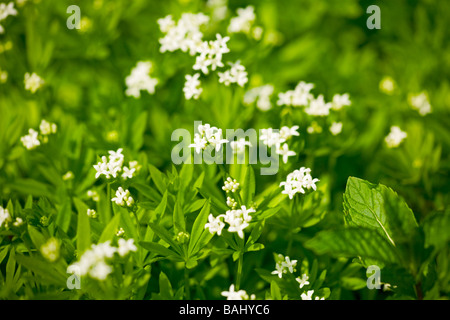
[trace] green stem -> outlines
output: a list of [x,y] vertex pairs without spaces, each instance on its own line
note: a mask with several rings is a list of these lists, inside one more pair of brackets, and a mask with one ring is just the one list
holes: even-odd
[[185,292],[185,296],[186,300],[190,300],[190,295],[189,278],[189,271],[187,267],[185,266],[184,274],[185,282],[184,286]]
[[243,263],[243,253],[240,253],[238,261],[237,273],[236,282],[236,290],[240,290],[240,286],[242,277]]

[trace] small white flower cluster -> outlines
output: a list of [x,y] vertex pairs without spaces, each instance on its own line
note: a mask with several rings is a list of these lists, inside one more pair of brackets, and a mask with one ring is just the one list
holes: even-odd
[[227,86],[228,86],[232,83],[236,83],[240,86],[243,87],[248,81],[248,74],[246,71],[245,67],[241,64],[239,60],[234,63],[228,62],[230,66],[230,68],[224,72],[218,72],[219,78],[219,83],[223,83]]
[[397,126],[391,126],[389,134],[385,137],[385,141],[388,148],[395,148],[399,146],[403,140],[407,137],[407,133],[403,131]]
[[[7,4],[3,3],[0,4],[0,21],[4,20],[9,16],[15,16],[17,15],[17,11],[14,7],[14,2],[11,2]],[[0,34],[3,34],[4,32],[5,31],[3,26],[1,24],[0,27]]]
[[210,233],[213,234],[217,233],[220,236],[226,222],[228,225],[228,232],[237,232],[238,236],[243,239],[244,235],[243,230],[248,227],[252,217],[250,214],[256,212],[255,209],[251,208],[247,209],[243,204],[240,209],[234,210],[229,210],[224,214],[214,217],[211,213],[208,218],[208,223],[205,224],[205,229],[208,228]]
[[92,209],[87,209],[87,213],[88,217],[92,218],[93,219],[97,218],[97,214],[96,210]]
[[1,228],[3,224],[4,225],[6,226],[7,224],[11,219],[10,213],[9,213],[8,209],[4,208],[0,206],[0,226]]
[[305,193],[305,189],[311,189],[316,190],[316,185],[314,184],[320,180],[316,178],[313,179],[310,173],[312,169],[301,167],[298,171],[298,169],[288,174],[286,181],[280,182],[280,187],[284,185],[284,189],[281,194],[287,194],[291,200],[296,193]]
[[237,12],[237,16],[230,19],[230,23],[228,27],[228,32],[231,33],[240,33],[240,32],[244,33],[249,34],[253,23],[254,23],[256,17],[254,11],[254,7],[250,5],[245,8],[238,8],[236,12]]
[[100,197],[97,191],[95,190],[88,190],[87,192],[87,196],[90,198],[95,202],[96,202],[100,201]]
[[[283,162],[287,163],[289,156],[294,156],[297,154],[293,151],[289,150],[289,147],[287,143],[284,143],[288,140],[293,136],[299,136],[299,133],[297,131],[299,127],[297,126],[288,127],[284,125],[279,131],[277,130],[274,131],[272,128],[262,129],[261,131],[262,135],[260,136],[260,140],[262,140],[263,144],[270,148],[274,146],[276,147],[276,154],[283,156]],[[284,142],[283,146],[280,145]]]
[[262,111],[266,111],[272,108],[272,103],[271,105],[270,97],[274,91],[274,86],[270,84],[266,84],[268,85],[264,85],[250,89],[244,95],[244,103],[248,105],[254,103],[256,100],[256,107]]
[[245,290],[241,290],[235,291],[235,287],[234,284],[231,284],[229,289],[230,290],[221,292],[221,295],[228,298],[226,299],[229,300],[255,300],[256,296],[253,294],[249,296]]
[[206,6],[210,9],[212,10],[212,20],[215,21],[220,21],[225,19],[228,13],[227,0],[207,0]]
[[57,126],[55,123],[51,123],[43,119],[40,124],[39,128],[41,136],[39,136],[39,132],[31,128],[29,130],[27,135],[21,137],[20,139],[22,143],[26,149],[31,150],[35,148],[43,143],[48,143],[48,135],[53,134],[57,132]]
[[339,110],[346,106],[350,106],[351,102],[347,93],[343,94],[335,94],[332,99],[332,102],[325,102],[324,95],[319,95],[316,99],[310,91],[314,88],[314,84],[301,81],[297,84],[294,90],[289,90],[283,93],[279,93],[278,98],[277,105],[282,106],[305,107],[304,112],[313,116],[326,116],[330,114],[330,109]]
[[187,100],[194,99],[198,99],[203,90],[200,86],[201,86],[201,83],[199,79],[200,75],[199,73],[195,73],[194,75],[186,75],[185,77],[186,81],[184,85],[183,91]]
[[79,261],[69,265],[68,270],[69,273],[78,272],[80,276],[88,275],[92,278],[102,281],[106,279],[108,275],[112,272],[111,266],[107,264],[107,259],[113,258],[114,254],[117,253],[122,257],[126,256],[129,252],[133,252],[137,251],[137,247],[134,244],[134,239],[118,239],[118,247],[111,246],[109,241],[95,245],[93,243],[90,249],[84,252]]
[[111,201],[116,203],[119,206],[126,206],[130,207],[133,206],[134,202],[134,200],[131,195],[128,189],[126,190],[125,190],[121,187],[119,187],[116,192],[115,194],[116,196],[115,197],[111,199]]
[[238,190],[239,186],[239,184],[236,179],[231,179],[233,178],[229,177],[225,180],[224,185],[223,187],[222,185],[222,190],[226,191],[226,193],[230,192],[230,191],[234,193],[235,192]]
[[343,124],[342,122],[333,122],[330,127],[329,130],[330,131],[332,135],[336,135],[340,134],[342,130]]
[[218,129],[217,127],[212,127],[208,124],[203,125],[198,125],[198,133],[195,133],[194,139],[194,143],[188,146],[195,149],[196,153],[200,153],[202,149],[205,150],[208,145],[213,146],[218,152],[220,149],[222,144],[227,143],[228,140],[222,138],[222,129]]
[[231,39],[227,36],[223,38],[220,34],[216,34],[216,40],[212,41],[203,41],[196,49],[198,54],[196,57],[196,61],[193,67],[194,70],[198,70],[202,71],[205,75],[209,73],[209,68],[214,71],[219,67],[224,67],[222,60],[223,54],[230,52],[229,48],[227,46],[227,42]]
[[50,238],[46,243],[42,245],[40,249],[42,256],[51,262],[54,262],[59,258],[60,254],[60,240],[56,238]]
[[177,22],[174,21],[171,15],[165,17],[157,20],[161,31],[165,34],[164,37],[159,39],[161,45],[160,52],[163,53],[167,51],[172,52],[179,50],[185,52],[189,52],[190,55],[196,55],[198,46],[202,43],[203,34],[200,30],[200,27],[208,23],[210,19],[209,17],[202,13],[192,14],[194,13],[183,13]]
[[136,66],[132,69],[131,74],[126,77],[125,81],[127,87],[125,93],[128,96],[132,96],[136,98],[140,98],[141,92],[143,90],[147,91],[150,94],[154,94],[156,85],[158,84],[159,80],[150,76],[153,65],[151,61],[139,61]]
[[291,260],[287,255],[286,257],[279,253],[276,257],[276,263],[275,270],[270,273],[276,275],[280,278],[282,278],[283,274],[285,274],[288,272],[293,273],[297,270],[295,268],[297,264],[297,260]]
[[233,153],[239,154],[243,154],[245,151],[245,146],[247,146],[251,147],[252,145],[250,141],[248,141],[244,138],[239,138],[241,139],[231,141],[230,144],[231,150],[232,148]]
[[[309,290],[305,293],[302,293],[301,295],[301,299],[304,300],[312,300],[312,295],[314,294],[314,290]],[[325,298],[324,297],[320,298],[321,297],[316,296],[314,300],[325,300]]]
[[431,104],[430,104],[427,93],[424,91],[418,94],[411,94],[409,97],[409,102],[412,108],[418,111],[420,115],[424,116],[432,112]]
[[30,74],[29,72],[25,73],[24,80],[25,89],[30,91],[30,92],[34,93],[40,88],[44,85],[45,81],[39,76],[35,73]]
[[113,178],[117,178],[118,172],[122,172],[121,177],[126,180],[133,177],[134,173],[139,170],[139,166],[137,161],[129,161],[129,167],[123,166],[124,160],[124,156],[122,153],[123,149],[121,147],[116,151],[110,150],[108,158],[106,156],[102,156],[101,160],[102,161],[93,166],[96,171],[95,179],[104,174],[107,179]]
[[380,80],[379,87],[380,91],[388,95],[392,95],[393,94],[396,87],[396,84],[393,78],[389,76],[384,76],[381,81]]
[[295,280],[299,283],[299,287],[300,289],[304,287],[305,285],[309,285],[311,283],[307,280],[309,280],[309,276],[307,274],[303,274],[301,277],[297,277]]

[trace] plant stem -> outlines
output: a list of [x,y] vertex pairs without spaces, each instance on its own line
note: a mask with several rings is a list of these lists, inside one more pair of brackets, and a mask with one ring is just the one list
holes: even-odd
[[238,263],[237,271],[236,284],[236,290],[240,290],[240,286],[242,277],[243,261],[243,253],[241,252],[239,256]]
[[189,271],[187,267],[185,265],[184,275],[185,281],[184,288],[185,292],[185,296],[186,300],[190,300],[190,296],[189,279]]

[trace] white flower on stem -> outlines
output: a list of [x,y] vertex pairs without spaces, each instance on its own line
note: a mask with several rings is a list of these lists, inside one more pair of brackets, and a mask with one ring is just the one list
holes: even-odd
[[31,128],[30,128],[28,132],[28,135],[26,135],[20,138],[20,139],[22,143],[25,147],[26,149],[31,150],[35,148],[41,144],[40,140],[38,138],[38,132]]
[[116,152],[112,150],[108,151],[109,155],[108,158],[106,156],[102,156],[100,162],[93,166],[96,171],[96,176],[95,174],[96,179],[101,175],[105,175],[106,179],[110,179],[112,175],[112,178],[117,178],[119,172],[124,171],[121,178],[127,179],[132,177],[136,169],[126,167],[122,167],[124,160],[124,156],[122,153],[123,149],[119,148]]
[[289,150],[288,144],[286,143],[284,143],[282,147],[278,148],[277,147],[276,153],[280,155],[282,155],[283,161],[285,163],[287,163],[289,155],[290,156],[294,156],[297,154],[293,151]]
[[[3,3],[0,4],[0,21],[4,20],[5,19],[9,16],[11,15],[13,16],[17,15],[17,11],[14,7],[14,2],[11,2],[7,4]],[[4,33],[4,29],[3,26],[0,25],[0,34]]]
[[211,213],[208,218],[208,223],[205,224],[205,229],[209,229],[209,231],[211,234],[215,234],[216,233],[220,236],[222,231],[225,226],[225,224],[221,219],[225,216],[221,215],[214,217]]
[[343,122],[333,122],[330,127],[329,130],[332,134],[333,135],[337,135],[341,133],[343,124],[341,123]]
[[30,74],[29,72],[25,73],[24,83],[25,85],[25,89],[30,91],[33,93],[34,93],[40,88],[44,85],[45,81],[39,76],[35,73]]
[[191,75],[187,75],[185,76],[186,80],[183,90],[186,99],[188,100],[194,98],[194,99],[198,99],[203,90],[200,86],[201,84],[200,80],[199,79],[200,75],[201,74],[197,73],[192,76]]
[[276,146],[278,149],[279,145],[287,140],[281,136],[280,132],[275,131],[271,128],[266,128],[268,129],[261,129],[260,141],[261,139],[263,143],[269,147]]
[[237,202],[232,198],[231,197],[227,197],[226,203],[229,208],[230,206],[233,210],[237,205]]
[[[16,219],[13,223],[13,226],[17,227],[21,226],[24,222],[23,221],[20,217],[16,217]],[[0,225],[1,227],[1,222]]]
[[98,192],[94,190],[88,190],[87,192],[87,196],[93,200],[93,201],[98,202],[100,199]]
[[74,178],[74,175],[72,171],[69,171],[65,173],[62,177],[63,180],[66,181],[70,180]]
[[249,34],[251,27],[256,17],[254,11],[254,7],[250,5],[245,8],[238,8],[237,11],[237,16],[230,19],[230,23],[228,27],[228,32],[231,33],[237,33],[241,32]]
[[11,220],[11,217],[9,212],[7,208],[4,208],[0,206],[0,227],[2,227],[2,225],[6,225],[7,222]]
[[189,145],[189,147],[195,148],[196,153],[199,153],[206,148],[208,142],[205,137],[203,137],[199,134],[195,134],[194,137],[194,143]]
[[311,283],[308,280],[309,278],[307,274],[303,274],[301,277],[297,277],[295,280],[299,283],[299,287],[300,289],[304,287],[302,286],[308,285]]
[[314,184],[320,180],[316,178],[313,179],[310,173],[311,169],[303,167],[302,166],[299,170],[295,170],[287,175],[286,181],[280,182],[280,187],[284,186],[283,194],[287,194],[291,200],[296,193],[305,193],[305,189],[311,189],[316,190],[316,185]]
[[95,219],[97,217],[97,213],[96,210],[92,209],[87,209],[87,213],[88,217]]
[[42,119],[40,124],[39,127],[40,131],[42,135],[48,135],[56,133],[57,129],[57,125],[55,123],[51,123],[47,121],[44,119]]
[[325,102],[324,97],[323,95],[319,95],[316,99],[312,99],[309,104],[305,109],[305,112],[310,115],[315,116],[325,116],[329,115],[329,114],[332,104],[328,102],[328,103]]
[[307,106],[312,99],[314,98],[310,91],[314,88],[314,84],[305,82],[301,80],[297,85],[294,90],[289,90],[283,93],[284,92],[278,93],[278,98],[277,105],[281,106],[285,105],[286,106],[291,106],[296,107]]
[[424,116],[432,112],[431,104],[430,104],[427,93],[428,92],[424,91],[418,94],[410,94],[408,98],[410,104],[412,108],[418,111],[420,115]]
[[146,91],[150,94],[153,94],[155,92],[155,88],[159,81],[159,80],[150,76],[150,74],[153,64],[149,61],[139,61],[136,66],[132,69],[130,74],[125,79],[126,85],[127,87],[125,93],[128,96],[132,96],[136,98],[140,98],[141,91]]
[[301,299],[304,300],[312,300],[312,295],[314,294],[314,290],[309,290],[305,293],[302,293],[301,295]]
[[248,74],[244,66],[240,64],[239,60],[234,63],[227,63],[232,67],[224,72],[220,72],[218,73],[219,77],[219,83],[223,83],[227,86],[228,86],[232,83],[236,83],[240,86],[243,87],[248,81]]
[[244,94],[244,103],[248,105],[256,101],[256,107],[262,111],[266,111],[272,108],[272,104],[271,103],[270,98],[273,93],[274,89],[273,85],[268,84],[262,86],[256,87],[249,90]]
[[379,84],[379,90],[388,95],[392,95],[394,91],[396,88],[396,84],[393,78],[389,76],[384,76],[386,77],[383,77]]
[[118,240],[118,247],[117,251],[119,255],[123,257],[124,256],[128,254],[130,252],[135,252],[137,251],[137,247],[134,244],[134,239],[131,238],[131,239],[126,240],[122,238]]
[[225,214],[224,221],[229,224],[228,232],[237,232],[238,236],[242,239],[244,238],[244,234],[243,230],[248,227],[250,222],[252,218],[250,214],[256,211],[252,208],[247,209],[246,206],[241,206],[241,208],[237,210],[228,210]]
[[236,141],[231,141],[230,143],[231,149],[232,149],[234,153],[241,154],[245,152],[245,146],[252,146],[251,142],[246,140],[245,138],[241,138]]
[[390,148],[395,148],[399,146],[403,140],[407,137],[407,133],[403,131],[397,126],[391,126],[389,134],[385,137],[385,141],[389,149]]
[[89,274],[92,278],[102,281],[104,281],[112,271],[112,270],[111,266],[110,266],[103,261],[99,261],[90,269]]
[[239,186],[239,184],[236,179],[231,179],[233,178],[229,177],[225,180],[224,185],[223,187],[222,185],[222,190],[226,191],[227,193],[231,191],[231,192],[235,192],[238,190]]
[[285,140],[287,140],[293,136],[298,136],[300,135],[297,130],[299,129],[299,126],[294,126],[290,127],[284,126],[280,129],[280,137]]
[[170,29],[176,25],[175,21],[173,20],[172,15],[171,15],[166,16],[166,17],[158,19],[157,22],[162,32],[167,33]]
[[50,238],[46,243],[41,246],[40,250],[44,258],[46,258],[48,261],[53,262],[57,260],[59,258],[60,254],[60,243],[59,239],[55,238]]
[[203,125],[199,125],[198,128],[199,133],[194,134],[194,143],[189,145],[189,147],[195,148],[196,152],[199,153],[203,150],[209,145],[213,146],[218,152],[223,144],[228,142],[228,140],[222,138],[222,130],[216,127],[212,127],[208,124]]
[[343,108],[342,107],[351,105],[351,102],[349,98],[349,94],[347,93],[341,95],[339,94],[335,94],[332,99],[331,108],[335,110],[339,110]]
[[130,178],[131,179],[136,170],[135,168],[129,168],[125,166],[121,169],[123,169],[123,172],[121,176],[125,180]]
[[121,187],[119,187],[115,194],[116,196],[110,200],[120,206],[127,206],[129,207],[133,205],[134,204],[134,200],[131,195],[128,189],[126,190],[125,190]]
[[275,270],[271,273],[278,275],[279,278],[282,278],[283,274],[285,274],[288,272],[293,273],[297,270],[295,268],[297,264],[297,260],[291,260],[287,255],[286,257],[281,254],[278,254],[276,259],[276,263]]

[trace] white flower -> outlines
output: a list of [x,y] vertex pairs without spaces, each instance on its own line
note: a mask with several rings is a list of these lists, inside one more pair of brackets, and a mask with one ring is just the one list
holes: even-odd
[[150,73],[153,65],[151,61],[139,61],[136,66],[132,69],[130,74],[125,79],[126,84],[127,88],[125,92],[126,96],[132,96],[139,99],[142,90],[146,91],[150,94],[153,94],[155,92],[155,88],[159,81],[158,79],[150,77]]
[[296,193],[305,193],[305,189],[311,189],[316,190],[316,185],[314,184],[320,180],[316,178],[313,179],[310,173],[311,169],[303,167],[302,166],[299,170],[295,170],[288,174],[286,181],[280,182],[280,187],[284,186],[283,194],[287,194],[291,200]]
[[285,163],[287,163],[289,155],[290,156],[295,156],[296,154],[295,152],[288,149],[288,144],[286,143],[284,143],[282,147],[278,148],[276,151],[277,154],[282,155],[284,164]]
[[[17,15],[17,12],[15,8],[14,7],[14,2],[11,2],[6,5],[5,3],[1,3],[0,6],[0,21],[1,21],[7,18],[8,16],[13,15]],[[0,34],[4,33],[4,29],[0,24]]]
[[60,241],[56,238],[50,238],[46,243],[42,245],[40,249],[42,254],[45,258],[51,262],[52,262],[56,261],[59,257],[60,249]]
[[135,170],[124,167],[123,169],[124,156],[122,153],[123,149],[120,148],[116,151],[111,150],[107,152],[109,153],[108,159],[106,156],[102,156],[100,162],[93,166],[96,171],[95,179],[96,179],[103,174],[108,179],[117,177],[118,172],[124,171],[122,178],[126,179],[131,178]]
[[11,220],[10,214],[8,210],[9,209],[4,208],[0,206],[0,226],[1,228],[4,223],[6,225],[7,222]]
[[130,252],[135,252],[137,251],[137,247],[134,244],[134,239],[130,239],[126,240],[122,238],[118,240],[118,247],[117,251],[120,256],[122,256],[122,257],[126,255]]
[[25,77],[24,81],[25,85],[25,89],[30,91],[33,93],[34,93],[40,88],[44,85],[45,81],[35,73],[30,74],[29,72],[25,73]]
[[330,127],[329,129],[330,131],[333,135],[337,135],[341,133],[343,124],[341,123],[343,122],[333,122]]
[[413,109],[417,110],[418,111],[420,115],[424,116],[432,112],[431,104],[430,104],[427,93],[428,92],[424,91],[418,94],[410,94],[409,97],[409,103]]
[[256,107],[262,111],[266,111],[272,108],[272,103],[271,105],[270,97],[273,93],[274,89],[273,85],[268,84],[262,86],[256,87],[249,90],[244,94],[244,103],[246,104],[250,104],[255,102],[256,100]]
[[275,270],[271,273],[278,275],[279,278],[282,278],[283,274],[287,273],[288,272],[293,273],[297,270],[295,268],[297,264],[297,260],[292,260],[292,262],[288,256],[284,257],[282,254],[278,254],[277,256]]
[[395,148],[399,146],[403,140],[407,137],[407,133],[403,131],[397,126],[392,126],[390,130],[390,133],[385,137],[385,141],[388,147],[391,148]]
[[122,237],[125,233],[124,229],[121,227],[120,227],[118,231],[117,229],[116,236],[118,237]]
[[269,147],[276,146],[278,149],[279,145],[287,140],[281,136],[280,132],[275,131],[271,128],[267,128],[269,129],[261,129],[261,133],[260,138],[263,142],[263,144],[267,145]]
[[56,133],[57,129],[57,125],[55,123],[51,123],[47,121],[44,119],[42,119],[39,128],[42,135],[48,135]]
[[223,217],[223,215],[219,215],[218,217],[214,217],[211,213],[208,218],[208,223],[205,224],[205,229],[207,229],[208,228],[210,233],[213,234],[218,233],[216,234],[221,235],[221,233],[224,227],[225,227],[225,223],[222,221],[221,220]]
[[323,95],[319,95],[316,99],[312,99],[309,104],[308,107],[305,108],[305,112],[310,115],[317,116],[325,116],[329,115],[330,110],[332,106],[332,104],[328,102],[327,104],[324,100],[324,96]]
[[123,173],[122,173],[121,177],[126,180],[127,179],[132,178],[134,173],[135,173],[136,169],[134,168],[129,168],[125,166],[121,169],[123,169]]
[[300,135],[297,130],[299,129],[299,126],[293,126],[290,128],[286,126],[283,126],[280,130],[280,137],[285,140],[287,140],[293,136],[298,136]]
[[333,96],[332,101],[331,108],[335,110],[340,110],[342,107],[351,105],[351,102],[349,98],[349,94],[347,93],[341,95],[340,94],[336,94]]
[[241,154],[245,152],[245,145],[252,146],[251,142],[248,141],[247,142],[245,138],[241,138],[236,141],[231,141],[230,143],[231,149],[232,149],[234,153]]
[[216,127],[212,127],[208,124],[203,125],[199,125],[198,128],[199,133],[194,134],[194,143],[188,146],[196,149],[196,153],[200,153],[200,151],[205,149],[209,145],[213,146],[218,152],[223,144],[229,141],[226,139],[222,139],[222,130]]
[[192,13],[183,13],[179,20],[177,22],[173,21],[171,16],[167,16],[164,18],[157,20],[161,31],[165,34],[164,37],[159,39],[161,45],[160,52],[163,53],[167,51],[172,52],[178,50],[185,52],[188,52],[192,55],[196,55],[198,46],[202,43],[203,35],[199,28],[209,22],[209,17],[201,13],[194,14]]
[[117,205],[122,206],[127,206],[129,207],[133,205],[134,204],[134,200],[131,196],[129,190],[125,190],[121,187],[119,187],[115,193],[116,197],[112,198],[111,201],[116,203]]
[[246,206],[241,206],[241,209],[235,210],[228,210],[225,214],[224,221],[229,224],[228,232],[237,232],[238,236],[243,239],[244,235],[243,230],[248,227],[250,222],[252,218],[250,214],[256,211],[253,208],[247,209]]
[[112,268],[103,261],[100,261],[97,263],[90,269],[89,274],[92,278],[102,281],[106,279],[108,275],[112,272]]
[[97,214],[95,210],[93,209],[87,209],[87,213],[88,217],[92,218],[96,218],[97,216]]
[[41,144],[41,143],[38,138],[38,132],[31,128],[28,130],[29,134],[22,137],[20,139],[23,145],[29,150],[31,150],[35,148]]
[[312,296],[314,292],[314,290],[308,290],[307,293],[302,293],[301,295],[301,299],[304,300],[312,300]]
[[63,180],[65,181],[70,180],[74,178],[74,175],[72,171],[69,171],[65,173],[62,177]]
[[93,201],[98,202],[100,199],[98,192],[94,190],[88,190],[87,192],[87,196],[93,200]]
[[311,283],[307,280],[309,279],[308,275],[304,274],[303,273],[302,277],[297,277],[295,280],[299,283],[299,287],[300,289],[304,287],[302,286],[308,285]]
[[[13,223],[13,226],[17,227],[21,226],[24,222],[23,221],[20,217],[16,217],[16,219]],[[1,227],[1,222],[0,225]]]
[[191,75],[187,75],[185,76],[186,80],[183,90],[186,99],[188,100],[194,98],[194,99],[198,99],[203,90],[200,86],[201,84],[200,80],[198,80],[201,74],[197,73],[192,76]]
[[297,85],[294,90],[289,90],[283,93],[284,92],[278,93],[278,98],[277,105],[282,106],[282,105],[289,106],[298,107],[303,106],[307,106],[314,96],[309,92],[314,88],[314,84],[305,82],[301,80]]
[[379,89],[384,93],[390,95],[393,93],[396,87],[396,84],[393,78],[388,76],[384,76],[386,77],[383,77],[379,84]]
[[231,191],[231,192],[235,192],[238,190],[239,186],[239,184],[236,179],[231,179],[233,178],[229,177],[225,180],[224,185],[223,187],[222,185],[222,190],[226,191],[227,193]]
[[237,11],[237,16],[230,19],[230,23],[228,27],[228,32],[231,33],[237,33],[241,32],[245,33],[249,33],[252,25],[256,17],[255,18],[254,7],[250,5],[245,8],[238,8]]
[[229,197],[227,197],[226,203],[228,207],[230,207],[234,209],[237,205],[237,203],[233,198]]
[[240,86],[243,87],[248,81],[248,74],[244,66],[240,64],[239,60],[234,63],[227,63],[232,67],[224,72],[220,72],[218,73],[219,77],[219,83],[223,83],[227,86],[228,86],[232,83],[236,83]]
[[235,289],[234,284],[231,284],[229,290],[227,291],[223,291],[221,294],[222,296],[227,297],[227,300],[253,300],[255,299],[255,295],[253,295],[253,294],[249,297],[246,291],[244,290],[235,291]]

